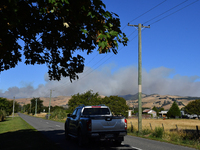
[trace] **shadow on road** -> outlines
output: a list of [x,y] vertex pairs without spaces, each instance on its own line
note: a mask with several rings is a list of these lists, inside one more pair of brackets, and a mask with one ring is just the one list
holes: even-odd
[[24,150],[26,149],[31,150],[40,149],[47,150],[45,149],[53,150],[58,149],[62,149],[55,145],[55,143],[53,143],[49,140],[43,135],[39,132],[33,129],[30,129],[26,130],[20,130],[13,132],[8,132],[1,134],[0,135],[0,149],[3,150],[12,150],[17,149]]
[[44,131],[40,132],[32,129],[29,130],[20,130],[13,132],[9,132],[1,134],[0,135],[0,144],[1,150],[10,150],[15,149],[26,150],[24,149],[33,150],[40,150],[40,149],[44,150],[48,149],[49,150],[62,150],[60,149],[69,150],[121,150],[119,149],[127,150],[134,149],[127,145],[116,146],[111,142],[113,141],[95,142],[91,142],[83,147],[79,147],[76,139],[70,139],[69,141],[65,141],[64,130],[60,130]]
[[115,145],[111,142],[113,141],[95,142],[91,142],[83,147],[79,147],[76,139],[70,139],[69,141],[65,141],[64,130],[63,130],[41,131],[41,132],[31,129],[27,130],[20,130],[13,132],[9,132],[1,134],[0,135],[0,144],[1,150],[8,150],[6,149],[12,150],[16,149],[25,150],[25,149],[32,150],[36,150],[34,149],[40,150],[40,149],[44,150],[48,149],[49,150],[58,150],[62,149],[67,150],[122,150],[120,149],[127,150],[134,150],[129,145],[113,146]]

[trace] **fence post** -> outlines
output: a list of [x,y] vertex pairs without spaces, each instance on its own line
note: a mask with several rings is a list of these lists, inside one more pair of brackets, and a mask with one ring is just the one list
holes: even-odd
[[162,122],[163,132],[164,130],[164,126]]
[[196,126],[197,136],[199,136],[199,133],[198,126]]
[[178,132],[178,127],[176,123],[176,129]]
[[131,121],[131,132],[133,132],[133,126]]
[[151,122],[150,124],[149,122],[150,126],[151,130],[152,130]]

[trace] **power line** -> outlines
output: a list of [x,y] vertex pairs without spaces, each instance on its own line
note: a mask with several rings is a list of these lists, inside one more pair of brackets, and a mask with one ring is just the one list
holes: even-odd
[[143,23],[144,24],[148,23],[149,22],[154,19],[158,18],[160,16],[170,11],[183,4],[189,0],[186,0],[182,2],[175,6],[160,14],[155,17],[154,17],[151,19]]
[[168,0],[164,0],[164,1],[153,7],[144,13],[130,21],[129,23],[137,19],[146,14],[160,5],[167,1]]
[[[129,22],[129,23],[141,17],[154,9],[160,5],[167,1],[168,0],[165,0],[163,1],[150,9],[145,12],[137,17],[130,21]],[[126,25],[121,29],[123,30],[128,26]]]
[[152,23],[151,24],[151,25],[156,23],[174,14],[183,9],[184,9],[189,6],[197,2],[198,1],[200,0],[197,0],[185,6],[170,14],[160,19],[159,19],[156,21]]

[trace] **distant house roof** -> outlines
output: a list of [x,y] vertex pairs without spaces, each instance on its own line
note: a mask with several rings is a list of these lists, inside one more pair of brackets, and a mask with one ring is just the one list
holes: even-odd
[[168,111],[162,111],[160,112],[158,113],[160,114],[167,114]]
[[147,113],[152,110],[150,109],[145,109],[144,111],[143,109],[143,113]]

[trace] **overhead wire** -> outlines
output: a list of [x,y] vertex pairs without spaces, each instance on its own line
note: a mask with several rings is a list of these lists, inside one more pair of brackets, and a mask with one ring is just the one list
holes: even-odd
[[134,21],[144,15],[151,11],[162,4],[168,0],[165,0],[163,1],[150,9],[144,13],[135,18],[129,22],[129,23]]
[[145,24],[151,21],[152,20],[153,20],[166,13],[170,11],[183,4],[187,2],[189,0],[186,0],[182,2],[175,6],[160,14],[155,17],[154,17],[151,19],[143,23],[144,24]]
[[174,14],[178,12],[183,9],[184,9],[189,6],[199,1],[200,0],[197,0],[179,9],[172,13],[161,18],[152,23],[151,24],[151,25],[156,23]]

